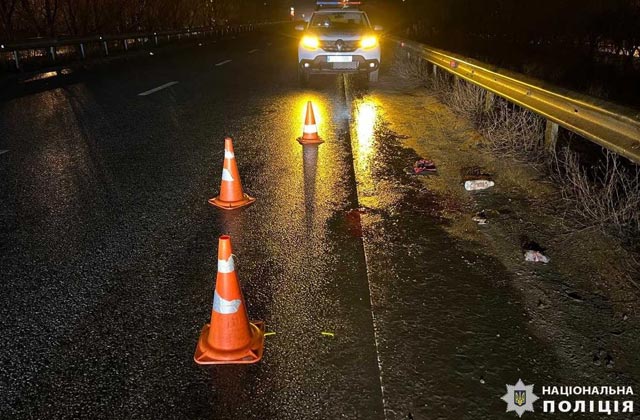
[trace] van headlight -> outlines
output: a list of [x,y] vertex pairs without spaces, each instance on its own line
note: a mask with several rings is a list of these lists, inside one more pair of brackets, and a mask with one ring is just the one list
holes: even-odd
[[319,48],[320,43],[318,37],[308,35],[303,37],[301,41],[301,45],[305,48],[311,50],[315,50]]
[[368,35],[370,36],[364,36],[361,41],[360,44],[361,48],[366,49],[370,49],[376,47],[378,44],[378,39],[377,37],[373,35]]

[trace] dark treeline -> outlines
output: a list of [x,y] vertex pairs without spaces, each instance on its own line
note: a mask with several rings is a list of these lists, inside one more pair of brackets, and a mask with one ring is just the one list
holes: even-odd
[[636,107],[640,106],[640,6],[639,0],[409,0],[388,0],[403,8],[403,17],[395,28],[404,35],[440,48],[472,57],[574,90]]
[[564,48],[578,49],[593,53],[606,48],[618,54],[632,56],[640,52],[640,0],[538,0],[532,1],[510,0],[405,0],[411,33],[447,48],[465,49],[476,48],[481,44],[504,49],[504,45]]
[[286,18],[290,2],[281,0],[0,0],[0,40],[28,38],[32,37],[77,36],[95,34],[169,30],[211,26],[225,21],[238,22],[252,22]]

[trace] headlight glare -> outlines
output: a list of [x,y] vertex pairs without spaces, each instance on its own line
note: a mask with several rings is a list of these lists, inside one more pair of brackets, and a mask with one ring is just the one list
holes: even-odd
[[301,45],[306,48],[311,50],[315,50],[319,48],[319,40],[317,37],[308,35],[303,37],[301,41]]
[[370,35],[368,36],[364,36],[361,41],[361,48],[366,49],[370,49],[376,47],[378,44],[378,39],[376,36]]

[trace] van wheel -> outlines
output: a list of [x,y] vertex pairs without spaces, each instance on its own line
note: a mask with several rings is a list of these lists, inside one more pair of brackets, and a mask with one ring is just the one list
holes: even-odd
[[306,71],[299,68],[298,69],[298,79],[300,86],[305,87],[309,84],[310,76],[309,72]]
[[370,72],[368,78],[368,79],[370,83],[374,83],[378,82],[379,74],[379,70],[375,70],[377,71]]

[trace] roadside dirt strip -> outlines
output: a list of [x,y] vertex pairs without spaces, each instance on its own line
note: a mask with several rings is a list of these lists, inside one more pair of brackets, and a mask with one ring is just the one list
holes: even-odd
[[[506,407],[499,397],[505,393],[505,384],[514,384],[520,379],[537,387],[556,385],[627,385],[637,387],[640,376],[640,325],[636,307],[638,292],[621,274],[626,255],[619,245],[591,230],[577,230],[558,208],[558,192],[533,167],[493,154],[483,148],[483,137],[422,87],[388,75],[371,91],[352,83],[348,90],[352,104],[351,127],[361,218],[379,347],[387,418],[462,418],[470,412],[479,418],[493,418]],[[483,191],[465,191],[464,181],[473,176],[490,176],[496,185]],[[544,250],[530,252],[550,258],[549,263],[524,261],[531,244]],[[418,160],[438,168],[424,176],[414,174],[412,168]]]

